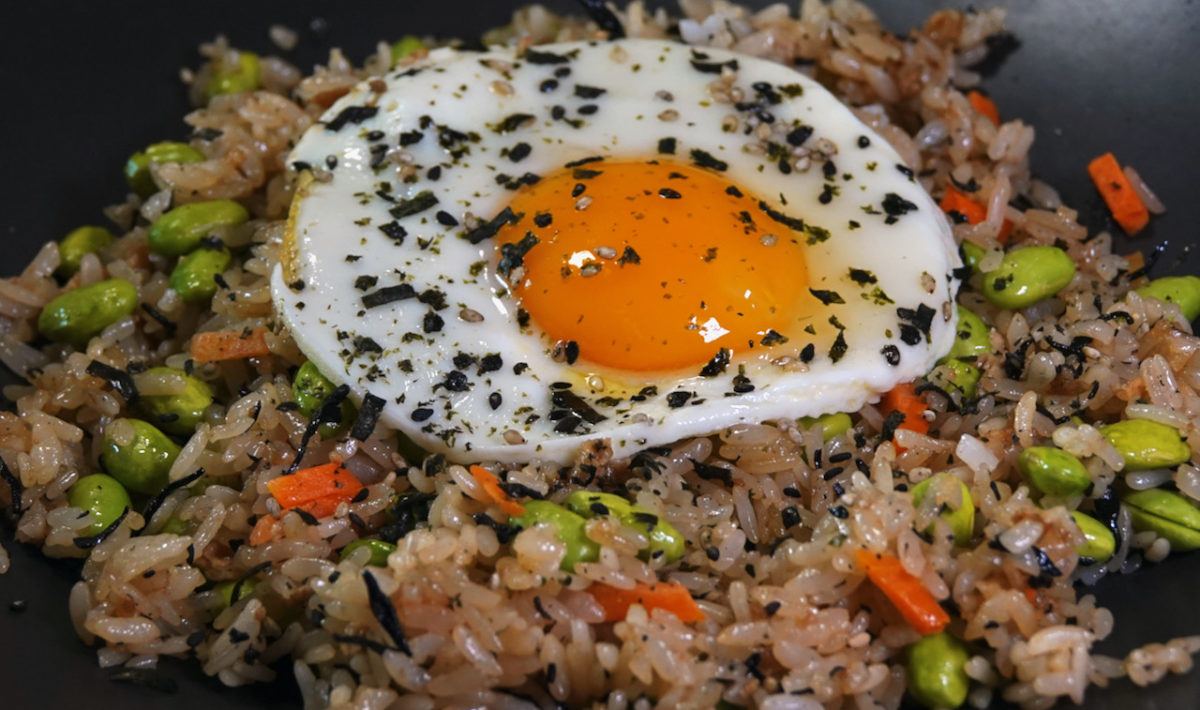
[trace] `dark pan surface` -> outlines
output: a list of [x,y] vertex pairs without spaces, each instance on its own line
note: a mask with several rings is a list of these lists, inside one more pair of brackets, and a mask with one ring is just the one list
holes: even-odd
[[[301,45],[287,57],[307,69],[331,46],[340,46],[357,62],[380,40],[411,33],[474,37],[484,28],[505,22],[514,3],[461,0],[420,3],[229,2],[172,3],[131,0],[120,3],[0,3],[0,83],[5,90],[0,126],[4,207],[0,212],[1,274],[15,274],[44,241],[59,238],[77,224],[102,221],[101,207],[124,196],[120,168],[127,155],[152,141],[187,135],[180,118],[187,109],[177,70],[197,64],[196,45],[224,31],[236,46],[272,52],[266,28],[277,22],[301,31]],[[1084,170],[1087,160],[1109,149],[1136,168],[1170,208],[1131,247],[1148,252],[1156,243],[1168,244],[1154,275],[1200,271],[1200,259],[1191,253],[1200,242],[1200,146],[1193,131],[1200,114],[1200,11],[1187,0],[1011,0],[1009,24],[1021,44],[984,83],[1005,117],[1020,116],[1038,129],[1033,162],[1034,172],[1060,189],[1066,203],[1079,209],[1089,227],[1113,228]],[[67,619],[66,596],[78,573],[72,565],[47,562],[33,549],[13,543],[10,528],[0,527],[0,539],[13,556],[11,572],[0,578],[0,705],[6,708],[108,707],[198,709],[299,707],[287,667],[275,685],[229,690],[184,663],[169,661],[162,668],[180,687],[175,694],[113,683],[95,664],[95,654],[76,638]],[[1117,614],[1116,631],[1100,650],[1118,656],[1140,643],[1200,632],[1195,590],[1200,589],[1200,559],[1191,554],[1100,585],[1098,597]],[[1106,691],[1091,689],[1085,707],[1091,710],[1126,708],[1187,708],[1200,706],[1200,671],[1143,690],[1123,681]],[[929,1],[881,2],[880,12],[891,29],[902,32],[945,2]],[[27,605],[23,613],[9,609],[19,599]]]

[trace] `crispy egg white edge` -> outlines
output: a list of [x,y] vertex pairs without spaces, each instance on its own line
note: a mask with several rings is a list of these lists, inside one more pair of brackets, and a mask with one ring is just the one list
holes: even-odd
[[[836,365],[823,358],[811,364],[807,373],[795,373],[738,397],[724,397],[733,368],[717,379],[683,376],[675,389],[697,392],[693,400],[706,400],[674,411],[665,406],[663,387],[657,398],[636,408],[650,417],[646,423],[629,422],[613,428],[599,427],[582,434],[558,435],[551,433],[539,445],[511,446],[497,436],[469,447],[424,434],[410,421],[411,401],[400,407],[394,400],[396,393],[405,390],[418,400],[437,399],[431,390],[447,362],[431,362],[428,368],[418,368],[398,387],[361,381],[334,352],[327,334],[329,326],[316,323],[311,310],[297,310],[297,302],[311,299],[313,290],[327,289],[334,301],[347,284],[323,283],[315,264],[329,265],[331,256],[351,250],[344,245],[318,254],[322,242],[328,248],[331,240],[321,238],[321,194],[331,192],[329,185],[347,181],[345,172],[334,171],[334,183],[307,182],[297,195],[283,256],[307,283],[300,294],[289,289],[281,265],[271,277],[277,307],[300,346],[333,381],[349,384],[359,398],[363,390],[388,395],[382,418],[389,425],[404,430],[420,444],[455,459],[521,461],[535,458],[568,460],[583,442],[609,436],[616,456],[624,455],[646,446],[709,432],[729,424],[817,414],[829,411],[854,411],[898,382],[922,376],[950,346],[954,335],[954,320],[942,320],[940,303],[951,302],[955,283],[948,275],[958,264],[949,227],[933,201],[915,181],[898,179],[890,175],[900,156],[819,85],[780,65],[716,50],[703,49],[713,63],[737,59],[744,68],[752,65],[754,74],[737,82],[767,81],[802,85],[805,95],[787,102],[787,107],[817,129],[817,135],[835,140],[843,157],[858,150],[851,142],[859,135],[869,136],[875,161],[889,178],[885,187],[917,205],[928,233],[896,237],[897,232],[914,232],[912,215],[906,215],[881,233],[910,246],[925,245],[921,253],[879,254],[888,251],[845,247],[843,242],[854,241],[854,233],[829,227],[834,236],[806,251],[811,287],[849,289],[843,274],[848,264],[858,268],[878,262],[877,277],[887,293],[914,292],[915,285],[900,282],[895,263],[919,260],[921,269],[936,278],[935,292],[916,298],[937,310],[927,343],[912,347],[892,339],[902,355],[899,367],[880,367],[880,334],[869,334],[857,323],[846,325],[847,355]],[[630,126],[651,126],[636,135],[625,133],[625,124],[604,123],[603,116],[617,112],[610,102],[599,110],[597,121],[569,135],[578,140],[560,151],[536,151],[513,172],[528,170],[540,173],[561,167],[564,162],[602,153],[597,144],[609,155],[655,157],[656,140],[667,132],[679,139],[680,146],[700,147],[731,163],[727,176],[733,183],[772,202],[778,208],[803,216],[824,211],[812,195],[801,193],[798,186],[790,191],[786,209],[770,196],[792,183],[780,176],[756,172],[757,163],[738,150],[697,144],[697,132],[686,127],[631,121]],[[414,84],[423,76],[443,86],[471,78],[474,89],[484,89],[489,80],[500,80],[499,72],[481,66],[480,60],[514,61],[510,52],[462,53],[447,50],[434,53],[425,65],[427,70],[410,77],[389,76],[389,87],[378,100],[384,108],[379,119],[332,134],[321,126],[310,129],[293,153],[292,160],[311,161],[325,154],[339,154],[342,165],[353,164],[353,153],[362,154],[361,134],[371,127],[386,131],[392,141],[397,131],[414,127],[401,119],[436,113],[437,106],[418,106]],[[530,364],[540,400],[531,403],[517,395],[503,398],[510,407],[518,402],[543,413],[549,408],[549,382],[578,379],[579,368],[570,369],[552,361],[540,339],[517,333],[510,324],[508,332],[486,334],[475,341],[486,351],[499,349],[501,344]],[[573,83],[599,84],[610,89],[610,95],[620,94],[619,66],[614,69],[610,53],[613,44],[574,44],[536,47],[539,51],[557,53],[580,50],[580,59],[571,62]],[[552,102],[575,105],[559,96],[546,100],[539,92],[525,98],[529,87],[514,75],[512,79],[517,98],[490,96],[491,102],[481,108],[473,128],[455,126],[461,130],[488,131],[484,126],[525,107],[540,114]],[[650,40],[620,42],[627,55],[624,68],[643,60],[652,69],[661,64],[689,64],[692,47]],[[495,186],[492,172],[482,172],[486,180],[459,178],[469,170],[448,168],[445,175],[470,183],[485,193],[470,206],[477,216],[488,219],[503,207],[511,193]],[[512,317],[512,305],[494,297],[490,290],[502,285],[490,266],[478,281],[484,290],[470,306],[485,314],[485,322]],[[336,103],[322,118],[325,123],[373,94],[365,83]],[[455,411],[470,410],[472,399],[483,392],[468,392],[446,401]],[[767,362],[747,362],[747,373],[757,382],[772,368]],[[468,249],[471,259],[493,261],[490,243]],[[443,190],[451,181],[414,185],[406,192],[410,197],[424,189]],[[650,81],[635,85],[652,93],[662,85],[655,72],[647,71]],[[448,230],[439,244],[471,247]],[[538,66],[526,84],[542,80],[547,72]],[[463,345],[457,342],[444,352],[445,360]],[[500,156],[477,156],[480,161],[504,162]],[[916,306],[916,301],[896,297],[897,305]],[[429,229],[413,224],[408,242],[413,243],[412,234]],[[373,174],[363,178],[368,186],[381,178]],[[368,240],[378,228],[373,225],[363,230]],[[496,145],[515,143],[516,136],[508,136]],[[497,416],[475,404],[486,419]],[[536,439],[537,431],[523,431],[525,438]],[[640,114],[659,109],[660,105],[650,104]],[[668,428],[659,423],[668,417],[675,419]],[[464,68],[467,75],[461,79],[452,72]],[[731,145],[740,137],[721,136]],[[348,297],[357,300],[361,293],[351,290]],[[514,363],[506,358],[503,366],[507,371]],[[819,105],[821,115],[813,115],[814,103]],[[667,62],[653,63],[660,56],[669,57]],[[506,395],[520,391],[520,387],[510,387]],[[830,311],[851,313],[833,305]],[[317,249],[304,260],[305,250]],[[400,89],[411,90],[407,99]],[[498,433],[512,427],[500,425]],[[671,86],[677,93],[686,87]],[[407,100],[411,105],[396,111]],[[444,315],[451,319],[455,308]],[[412,151],[425,160],[420,150]]]

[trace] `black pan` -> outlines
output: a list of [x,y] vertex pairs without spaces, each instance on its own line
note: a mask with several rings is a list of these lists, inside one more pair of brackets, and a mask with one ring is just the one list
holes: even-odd
[[[151,141],[187,135],[180,118],[187,109],[178,69],[197,64],[196,45],[224,31],[236,46],[272,52],[266,29],[275,22],[301,31],[301,45],[287,56],[306,69],[335,44],[359,61],[377,41],[409,33],[474,37],[484,28],[504,23],[515,3],[462,0],[432,2],[230,2],[181,3],[129,0],[120,3],[0,3],[0,88],[0,154],[5,201],[0,216],[4,255],[0,273],[15,274],[46,240],[59,238],[76,225],[103,220],[99,208],[124,196],[120,169],[126,156]],[[1147,252],[1160,242],[1168,245],[1153,274],[1200,272],[1200,259],[1194,254],[1200,221],[1200,153],[1193,133],[1200,114],[1200,10],[1183,0],[1011,0],[1009,24],[1020,44],[984,82],[1005,117],[1020,116],[1038,129],[1032,166],[1038,175],[1059,188],[1067,204],[1077,207],[1089,228],[1114,228],[1083,169],[1090,158],[1109,150],[1136,168],[1170,208],[1130,246]],[[178,688],[175,693],[114,683],[95,663],[95,654],[76,638],[67,619],[66,596],[79,571],[72,565],[48,562],[30,548],[13,543],[11,529],[0,527],[0,539],[12,554],[12,570],[0,579],[0,705],[6,708],[100,707],[198,709],[299,707],[287,667],[274,685],[228,690],[188,664],[167,660],[162,671]],[[1200,589],[1200,557],[1185,555],[1098,586],[1099,600],[1117,615],[1116,631],[1099,649],[1118,656],[1140,643],[1200,632],[1195,590]],[[1142,690],[1123,680],[1108,690],[1090,689],[1085,708],[1191,708],[1200,704],[1200,672],[1193,672]],[[880,3],[880,12],[891,29],[902,32],[944,3],[933,0]]]

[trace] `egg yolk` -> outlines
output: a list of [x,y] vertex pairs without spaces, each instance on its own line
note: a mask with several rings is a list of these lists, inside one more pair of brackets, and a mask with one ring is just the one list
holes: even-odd
[[758,199],[709,170],[671,162],[618,162],[596,161],[559,171],[523,188],[508,205],[521,218],[496,233],[499,271],[535,324],[553,340],[576,344],[581,361],[626,371],[670,371],[705,365],[723,348],[733,353],[761,346],[764,336],[794,334],[810,304],[801,236],[761,212]]

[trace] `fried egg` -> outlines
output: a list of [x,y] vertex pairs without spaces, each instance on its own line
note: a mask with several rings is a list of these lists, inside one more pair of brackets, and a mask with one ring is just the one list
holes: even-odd
[[570,461],[586,443],[605,439],[616,456],[742,423],[854,410],[898,384],[924,374],[952,344],[958,260],[946,219],[893,149],[820,85],[786,66],[725,51],[693,48],[663,40],[619,40],[473,52],[439,49],[417,64],[365,82],[337,102],[299,142],[290,158],[300,177],[272,290],[275,304],[300,348],[328,377],[382,407],[381,420],[451,460]]

